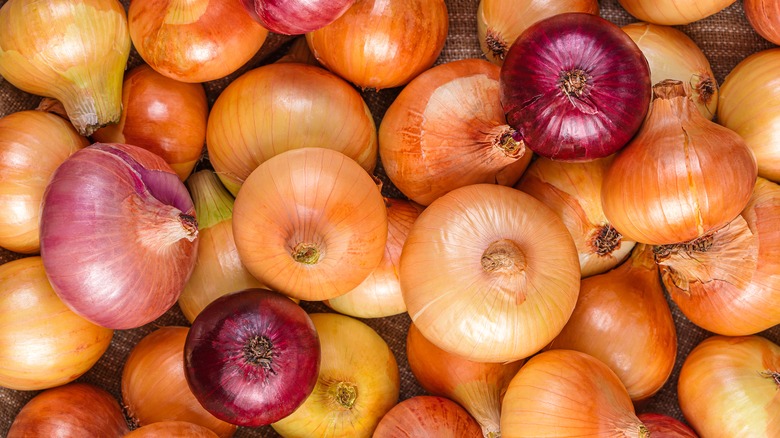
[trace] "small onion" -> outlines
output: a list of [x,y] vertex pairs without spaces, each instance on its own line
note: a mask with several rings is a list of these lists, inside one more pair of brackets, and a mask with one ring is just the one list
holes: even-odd
[[698,21],[715,14],[732,4],[736,0],[618,0],[619,4],[630,14],[642,21],[663,25],[684,25]]
[[209,429],[192,423],[181,421],[161,421],[137,428],[126,435],[122,438],[152,438],[165,437],[210,438],[218,438],[218,435]]
[[342,15],[354,4],[356,0],[241,0],[241,2],[254,18],[267,29],[273,32],[288,35],[299,35],[316,30],[334,21]]
[[55,171],[44,193],[41,216],[41,254],[46,272],[57,295],[76,313],[97,324],[110,328],[121,329],[137,327],[155,320],[175,304],[194,266],[197,252],[197,225],[192,201],[183,183],[162,158],[142,148],[128,145],[96,143],[73,154]]
[[481,438],[482,434],[479,425],[463,408],[453,401],[443,397],[429,396],[422,395],[409,398],[399,403],[384,415],[371,438],[405,438],[409,437],[422,438]]
[[780,3],[773,0],[744,0],[743,2],[745,15],[748,21],[754,30],[765,39],[776,45],[780,45]]
[[642,413],[637,416],[649,430],[651,438],[698,438],[698,435],[688,426],[684,423],[674,418],[667,415],[654,413]]
[[510,47],[500,72],[500,97],[509,125],[516,129],[525,146],[547,158],[570,161],[585,161],[610,155],[625,146],[642,124],[650,102],[651,94],[650,70],[647,61],[639,48],[618,26],[596,15],[579,12],[566,12],[538,21],[523,32]]

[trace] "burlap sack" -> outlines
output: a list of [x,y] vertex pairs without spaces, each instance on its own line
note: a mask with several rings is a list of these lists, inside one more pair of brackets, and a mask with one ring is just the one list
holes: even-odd
[[[741,0],[715,15],[692,24],[678,27],[689,35],[708,56],[719,85],[737,63],[752,53],[775,46],[755,34],[745,17]],[[189,324],[175,305],[162,317],[152,323],[136,329],[116,331],[110,347],[96,365],[78,380],[95,384],[107,390],[120,400],[120,377],[123,365],[131,349],[142,337],[161,326]],[[437,64],[460,59],[482,57],[476,33],[476,11],[479,0],[447,0],[450,22],[449,36]],[[710,334],[688,322],[675,305],[670,302],[678,332],[678,356],[674,372],[663,389],[638,411],[663,413],[684,420],[676,399],[676,384],[682,362],[693,347]],[[383,337],[395,354],[400,368],[400,400],[425,393],[417,383],[408,366],[405,351],[405,339],[410,320],[407,313],[393,317],[363,320]],[[257,56],[238,71],[226,78],[204,84],[211,105],[223,88],[232,80],[244,72],[274,60],[282,55],[291,41],[290,37],[271,34]],[[0,387],[0,436],[5,436],[15,416],[25,403],[39,392],[15,391]],[[36,106],[41,98],[21,92],[0,78],[0,116]],[[401,89],[390,89],[379,92],[367,91],[362,94],[372,111],[378,126],[385,111]],[[600,1],[601,16],[619,25],[624,25],[636,20],[623,10],[616,0]],[[254,429],[240,428],[235,437],[274,437],[279,436],[269,427]],[[399,196],[383,173],[381,167],[377,171],[385,183],[385,195]],[[780,342],[780,326],[760,333],[775,342]],[[328,312],[328,308],[319,303],[302,303],[309,312]],[[21,257],[0,248],[0,264]],[[141,62],[137,54],[133,52],[129,63],[131,68]],[[129,0],[122,0],[126,7]]]

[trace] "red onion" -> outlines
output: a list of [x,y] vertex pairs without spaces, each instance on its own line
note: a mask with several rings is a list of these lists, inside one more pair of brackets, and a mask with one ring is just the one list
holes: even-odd
[[134,328],[155,320],[175,304],[194,267],[197,251],[197,227],[193,203],[186,188],[177,175],[161,157],[139,147],[115,143],[96,143],[73,154],[58,167],[46,188],[42,202],[41,225],[41,257],[50,282],[60,299],[76,313],[98,325],[115,329]]
[[241,0],[242,5],[249,11],[251,16],[267,29],[276,33],[290,35],[301,35],[321,28],[334,21],[342,15],[354,4],[356,0]]
[[655,413],[642,413],[637,416],[648,429],[652,438],[698,438],[698,435],[686,424],[674,418],[667,415]]
[[184,347],[185,374],[190,388],[203,407],[219,419],[241,426],[256,427],[270,424],[289,415],[305,401],[314,388],[319,372],[321,352],[318,334],[308,314],[297,304],[286,296],[268,290],[251,288],[221,296],[204,308],[193,322]]
[[527,147],[542,156],[552,159],[571,161],[582,161],[605,157],[625,146],[640,126],[649,107],[651,96],[651,85],[649,65],[642,52],[629,36],[616,25],[596,15],[572,12],[559,14],[537,22],[521,34],[509,49],[500,73],[500,97],[509,125],[516,129]]

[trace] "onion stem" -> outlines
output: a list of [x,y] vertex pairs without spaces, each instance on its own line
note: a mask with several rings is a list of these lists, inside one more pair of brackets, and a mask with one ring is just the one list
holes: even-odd
[[276,355],[273,345],[269,339],[265,336],[255,335],[248,340],[243,349],[243,356],[247,362],[259,366],[273,374],[277,374],[273,367],[273,360]]
[[301,242],[296,245],[293,249],[292,256],[295,261],[306,264],[311,265],[316,264],[319,260],[320,254],[321,254],[319,250],[315,244]]
[[525,258],[521,250],[514,241],[505,239],[501,239],[490,244],[483,254],[481,260],[482,268],[487,272],[507,272],[509,273],[523,270],[526,264]]
[[609,256],[620,245],[623,236],[613,227],[609,223],[597,229],[592,241],[592,246],[595,250],[596,254],[600,256]]
[[335,386],[331,387],[330,391],[329,391],[334,400],[342,407],[346,409],[351,409],[354,405],[358,396],[357,387],[355,384],[348,382],[338,382]]
[[486,32],[485,42],[487,47],[495,58],[503,61],[507,52],[508,48],[507,42],[502,38],[500,34],[491,28],[488,28]]
[[572,96],[581,97],[586,90],[589,76],[584,70],[577,68],[572,70],[562,71],[561,76],[559,81],[561,89],[566,96]]
[[769,378],[773,380],[778,387],[779,390],[780,388],[780,372],[769,370],[765,370],[767,371],[760,372],[760,375],[765,378]]

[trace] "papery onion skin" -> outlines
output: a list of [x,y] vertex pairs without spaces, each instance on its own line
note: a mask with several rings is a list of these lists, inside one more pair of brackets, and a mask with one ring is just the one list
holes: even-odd
[[123,83],[122,94],[123,111],[119,122],[97,130],[92,136],[93,141],[107,143],[124,143],[142,147],[161,156],[173,169],[182,181],[190,174],[201,155],[205,144],[208,108],[205,90],[201,84],[180,82],[160,74],[146,64],[141,64],[126,73]]
[[771,0],[744,0],[743,2],[745,15],[748,21],[754,30],[765,39],[776,45],[780,45],[780,4]]
[[757,173],[755,158],[740,135],[701,116],[690,97],[690,89],[686,82],[670,80],[661,82],[653,86],[654,98],[646,120],[637,134],[625,148],[618,152],[604,177],[602,189],[602,203],[605,215],[615,228],[626,238],[639,242],[656,245],[679,243],[695,239],[722,227],[739,215],[751,196]]
[[510,47],[500,73],[500,99],[510,125],[517,130],[518,136],[526,146],[541,156],[557,160],[582,161],[605,157],[623,148],[638,130],[644,119],[651,97],[650,69],[646,59],[635,43],[616,25],[596,15],[578,12],[569,12],[555,15],[537,22],[524,31]]
[[154,320],[166,312],[175,303],[194,266],[197,252],[197,225],[192,201],[183,183],[163,159],[147,150],[132,145],[96,143],[73,154],[58,167],[47,186],[42,203],[41,224],[41,254],[48,277],[57,295],[76,313],[101,326],[118,329],[138,327]]
[[500,66],[510,46],[524,30],[537,21],[563,12],[583,12],[598,15],[599,7],[597,0],[526,0],[518,2],[517,0],[480,0],[477,11],[477,30],[481,49],[488,60]]
[[154,438],[166,436],[171,437],[204,438],[216,438],[219,436],[209,429],[195,424],[181,421],[161,421],[137,428],[123,437],[126,438]]
[[263,162],[284,151],[306,147],[320,147],[338,150],[356,161],[371,174],[377,163],[377,134],[374,120],[367,105],[358,92],[348,83],[334,74],[320,67],[295,62],[270,64],[252,70],[235,79],[220,94],[209,114],[207,130],[207,145],[210,162],[229,191],[235,196],[248,175]]
[[572,235],[577,248],[582,278],[603,273],[623,262],[637,243],[624,238],[609,222],[604,213],[601,201],[601,193],[604,174],[612,161],[612,155],[604,158],[583,162],[569,162],[552,160],[542,157],[537,157],[514,187],[535,197],[556,212]]
[[679,404],[687,421],[701,437],[716,436],[780,437],[780,397],[778,393],[780,377],[780,346],[761,336],[729,337],[715,335],[704,340],[690,352],[682,366],[677,387]]
[[623,31],[639,46],[649,63],[651,74],[651,82],[654,84],[666,79],[676,79],[689,83],[692,92],[691,96],[701,114],[708,119],[712,120],[716,114],[718,103],[718,85],[708,59],[699,46],[686,34],[680,30],[673,27],[640,22],[635,22],[622,27]]
[[400,385],[398,364],[392,351],[385,340],[371,327],[355,318],[335,313],[311,313],[310,316],[320,337],[322,356],[319,376],[313,392],[299,408],[290,415],[272,424],[273,429],[283,437],[300,437],[323,436],[365,438],[371,437],[380,420],[398,401]]
[[101,357],[109,346],[114,331],[96,325],[71,312],[57,296],[49,283],[40,257],[33,256],[6,262],[0,266],[0,319],[2,325],[0,339],[0,386],[23,391],[40,390],[66,384],[86,373]]
[[38,394],[27,403],[16,416],[8,431],[7,438],[44,437],[78,438],[89,437],[122,438],[129,430],[118,401],[104,389],[88,383],[75,382],[45,390]]
[[316,30],[334,21],[342,15],[354,4],[356,0],[240,0],[244,6],[257,21],[267,29],[273,32],[286,35],[299,35]]
[[58,166],[73,153],[89,145],[89,141],[77,133],[70,122],[60,117],[43,111],[26,110],[6,115],[0,119],[0,213],[0,246],[12,251],[25,254],[37,253],[40,248],[39,231],[40,205],[47,182]]
[[671,375],[677,354],[677,336],[674,321],[660,281],[651,246],[640,244],[635,247],[630,258],[614,269],[582,280],[578,300],[572,315],[557,337],[552,341],[549,348],[577,350],[589,354],[605,363],[617,374],[634,403],[644,402],[660,391]]
[[725,227],[694,241],[681,244],[656,247],[655,252],[663,283],[671,298],[691,322],[713,333],[732,336],[753,334],[780,324],[780,310],[776,304],[780,298],[780,279],[777,274],[780,270],[780,185],[758,177],[752,196],[742,213]]
[[698,438],[698,435],[688,426],[684,423],[668,415],[652,413],[642,413],[638,415],[639,420],[643,422],[649,431],[652,438]]
[[570,350],[551,350],[540,353],[528,360],[511,381],[504,397],[501,416],[502,438],[557,436],[636,438],[650,438],[648,430],[635,415],[634,407],[626,390],[617,376],[602,362],[587,354]]
[[477,362],[508,362],[528,357],[549,343],[560,331],[572,313],[580,287],[580,269],[575,245],[567,229],[553,211],[531,196],[513,188],[490,184],[476,184],[456,189],[440,197],[423,211],[413,226],[402,251],[400,268],[401,288],[411,319],[426,338],[442,349]]
[[325,300],[345,294],[360,284],[379,264],[384,254],[387,237],[387,214],[383,198],[373,178],[353,160],[338,151],[320,148],[304,148],[286,151],[266,161],[251,173],[235,200],[233,220],[234,237],[240,258],[249,271],[269,288],[301,300]]
[[379,153],[387,176],[404,195],[421,205],[428,205],[442,195],[456,188],[475,183],[492,183],[510,186],[518,180],[532,159],[532,152],[513,138],[516,133],[507,123],[499,99],[499,67],[484,60],[467,59],[449,62],[429,69],[413,79],[400,93],[386,111],[379,128]]
[[715,14],[719,12],[735,2],[735,0],[710,0],[702,1],[686,0],[682,1],[676,0],[618,0],[621,6],[630,14],[640,20],[661,25],[683,25],[698,21]]
[[100,126],[117,121],[121,113],[121,99],[122,79],[131,48],[127,19],[123,5],[118,0],[54,0],[43,2],[36,0],[9,0],[0,9],[0,75],[16,87],[31,94],[52,97],[62,102],[69,118],[80,135],[87,136]]
[[253,19],[238,1],[204,0],[149,0],[130,2],[127,14],[130,36],[134,46],[146,63],[163,75],[184,82],[206,82],[222,78],[234,72],[252,58],[264,44],[269,32]]
[[444,397],[423,395],[412,397],[402,401],[385,414],[377,426],[372,438],[403,438],[407,437],[432,438],[481,438],[482,434],[478,423],[459,405],[453,401]]
[[445,0],[359,0],[338,19],[315,31],[306,34],[307,43],[318,61],[333,72],[363,89],[384,89],[402,86],[418,75],[432,66],[443,49],[449,29],[449,16]]
[[287,416],[302,405],[316,385],[321,357],[319,336],[308,314],[295,302],[276,292],[260,289],[246,289],[217,298],[201,312],[193,323],[184,346],[184,361],[185,375],[189,386],[203,407],[218,418],[240,426],[251,427],[264,426]]
[[780,183],[780,92],[776,84],[776,73],[780,67],[780,48],[772,48],[755,53],[741,60],[729,73],[723,81],[720,91],[718,107],[718,123],[736,132],[742,137],[754,154],[758,165],[758,176]]

